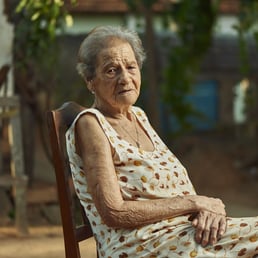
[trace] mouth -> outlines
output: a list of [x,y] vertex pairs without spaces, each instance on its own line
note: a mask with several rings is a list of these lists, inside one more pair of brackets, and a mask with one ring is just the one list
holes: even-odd
[[117,93],[119,94],[125,94],[132,91],[131,89],[126,89],[128,90],[122,90]]

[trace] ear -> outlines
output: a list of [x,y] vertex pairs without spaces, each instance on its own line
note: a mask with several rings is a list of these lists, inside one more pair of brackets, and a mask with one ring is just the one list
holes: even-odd
[[93,80],[86,80],[86,84],[89,91],[93,94],[95,93],[94,89]]

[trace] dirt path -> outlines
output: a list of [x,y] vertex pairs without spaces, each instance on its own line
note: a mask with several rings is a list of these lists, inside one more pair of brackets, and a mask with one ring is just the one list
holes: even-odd
[[[45,227],[36,227],[30,228],[30,235],[27,237],[17,237],[16,234],[15,228],[10,227],[0,228],[0,241],[1,245],[0,252],[0,258],[65,258],[64,247],[62,231],[61,227],[55,227],[51,226],[49,227],[43,226]],[[94,239],[90,239],[81,243],[80,245],[82,258],[96,258],[95,244]]]

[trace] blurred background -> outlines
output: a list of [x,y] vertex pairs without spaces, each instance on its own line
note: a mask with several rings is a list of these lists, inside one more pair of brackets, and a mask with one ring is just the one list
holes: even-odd
[[[0,257],[64,257],[61,223],[50,146],[46,124],[46,111],[60,107],[64,102],[73,100],[87,107],[91,105],[93,99],[75,69],[78,49],[81,42],[90,30],[99,25],[120,25],[137,31],[142,39],[147,55],[147,59],[142,71],[142,89],[141,96],[137,104],[145,110],[153,126],[157,130],[168,146],[186,167],[198,193],[221,198],[225,202],[229,216],[258,216],[258,146],[258,0],[148,0],[0,0],[0,148],[0,240],[8,244],[0,252]],[[94,253],[94,240],[90,244]]]

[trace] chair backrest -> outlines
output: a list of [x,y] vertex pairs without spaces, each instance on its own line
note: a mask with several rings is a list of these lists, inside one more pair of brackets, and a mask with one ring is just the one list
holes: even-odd
[[74,190],[71,186],[71,174],[66,147],[65,136],[65,132],[70,126],[77,115],[81,111],[86,108],[72,102],[66,102],[58,109],[47,112],[47,121],[52,151],[53,161],[55,171],[56,179],[62,222],[64,238],[65,250],[66,258],[80,258],[79,242],[93,236],[90,224],[81,205],[82,225],[78,226],[75,221],[74,206],[75,198],[73,198]]

